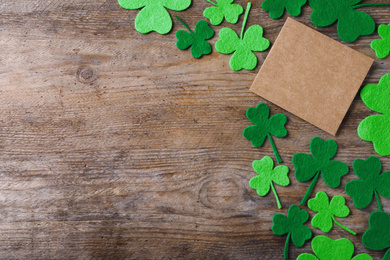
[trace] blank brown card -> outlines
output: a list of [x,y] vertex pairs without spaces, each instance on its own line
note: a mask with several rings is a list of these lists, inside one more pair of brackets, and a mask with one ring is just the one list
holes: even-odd
[[335,135],[356,94],[373,63],[372,59],[322,34],[292,19],[288,18],[250,89],[253,92],[312,124],[329,133]]

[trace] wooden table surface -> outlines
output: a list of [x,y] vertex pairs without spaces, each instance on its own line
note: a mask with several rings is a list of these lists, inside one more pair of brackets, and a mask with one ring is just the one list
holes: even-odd
[[[371,143],[361,140],[356,131],[358,124],[366,117],[374,113],[363,104],[359,95],[355,99],[335,138],[247,90],[269,51],[256,53],[260,65],[253,71],[232,71],[229,66],[230,55],[221,55],[213,49],[212,54],[199,59],[192,58],[189,52],[176,49],[175,32],[185,28],[175,20],[172,32],[166,35],[138,33],[133,26],[138,10],[123,10],[115,0],[27,0],[21,1],[1,0],[0,7],[0,259],[282,259],[285,236],[276,236],[271,232],[272,216],[277,212],[286,213],[290,205],[299,203],[310,183],[298,183],[294,177],[291,159],[296,152],[309,152],[309,142],[315,136],[338,141],[339,149],[336,158],[351,166],[354,159],[377,155]],[[290,172],[291,186],[277,188],[284,209],[277,209],[273,193],[260,198],[247,182],[255,175],[251,163],[267,155],[274,157],[269,140],[260,148],[254,148],[242,135],[243,129],[250,124],[245,115],[246,109],[261,102],[269,104],[272,114],[281,112],[287,115],[288,138],[273,138]],[[356,209],[344,190],[345,183],[357,178],[351,169],[349,174],[343,177],[339,188],[331,189],[320,179],[314,191],[324,190],[331,195],[344,195],[352,215],[339,221],[359,233],[356,237],[336,226],[328,235],[332,238],[347,238],[353,241],[357,253],[368,253],[379,260],[385,252],[368,250],[361,244],[361,238],[368,225],[368,217],[377,207],[375,202],[363,210]],[[260,24],[264,29],[265,35],[273,44],[288,15],[274,21],[260,8],[261,1],[254,1],[247,25]],[[191,27],[202,18],[203,10],[211,4],[206,1],[194,0],[192,6],[184,12],[169,12],[181,16]],[[390,72],[390,58],[375,61],[364,83],[377,83],[382,76]],[[311,8],[306,4],[297,20],[339,41],[335,25],[325,28],[316,28],[310,21]],[[379,36],[375,33],[346,45],[374,59],[376,54],[368,45]],[[390,24],[390,8],[368,7],[363,10],[372,15],[377,24]],[[225,22],[220,26],[212,26],[217,33],[211,40],[213,45],[218,39],[218,31],[225,26],[240,32],[243,15],[235,26]],[[309,241],[301,248],[290,245],[291,260],[303,252],[312,252]],[[390,157],[381,157],[384,170],[390,170]],[[389,213],[390,201],[382,198],[383,209]],[[316,236],[325,234],[307,224]],[[235,0],[244,6],[249,1]],[[387,1],[370,0],[375,3]]]

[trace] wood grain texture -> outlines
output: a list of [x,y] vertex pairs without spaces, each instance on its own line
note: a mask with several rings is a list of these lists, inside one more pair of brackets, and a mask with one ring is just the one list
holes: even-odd
[[[115,0],[27,0],[23,1],[1,0],[0,8],[0,259],[282,259],[285,237],[274,236],[271,230],[272,216],[277,212],[286,213],[289,205],[299,203],[310,183],[298,183],[293,176],[292,155],[298,152],[308,152],[310,139],[316,135],[329,140],[331,136],[248,91],[259,69],[235,72],[229,68],[229,56],[215,52],[198,60],[192,58],[190,52],[177,50],[174,33],[184,28],[175,20],[173,31],[167,35],[149,34],[143,35],[134,30],[134,19],[139,11],[122,9]],[[284,209],[278,210],[272,193],[261,199],[247,183],[254,174],[251,165],[252,161],[273,154],[268,141],[258,150],[242,137],[242,130],[250,124],[245,115],[247,108],[261,102],[269,104],[272,114],[283,112],[288,116],[288,137],[274,139],[282,158],[290,168],[291,186],[277,188]],[[358,138],[356,128],[362,119],[373,114],[357,96],[335,139],[339,145],[337,158],[351,166],[354,159],[376,155],[371,144]],[[336,226],[328,235],[333,238],[347,237],[355,243],[356,253],[367,252],[379,260],[385,252],[368,250],[361,243],[361,236],[368,226],[368,215],[377,208],[375,202],[364,210],[357,210],[343,189],[346,182],[357,178],[351,170],[338,189],[330,189],[320,180],[314,192],[323,190],[332,195],[344,195],[353,213],[341,222],[359,233],[356,238]],[[287,16],[274,21],[260,7],[261,1],[254,1],[247,25],[258,24],[264,27],[265,37],[274,42]],[[180,14],[191,27],[201,18],[203,10],[210,5],[207,1],[194,0],[192,6]],[[390,73],[390,58],[375,61],[364,83],[376,83],[385,74]],[[369,47],[370,42],[379,37],[375,34],[346,45],[373,58],[376,54]],[[368,7],[364,10],[372,15],[378,24],[390,23],[389,8]],[[311,252],[310,243],[301,248],[291,246],[290,255],[293,260],[302,252]],[[311,27],[309,6],[305,6],[298,20]],[[335,25],[317,30],[339,41]],[[228,26],[240,32],[242,15],[237,25],[212,26],[217,32],[211,41],[214,45],[221,27]],[[383,169],[390,170],[390,157],[382,157]],[[267,55],[267,51],[256,53],[261,65]],[[383,198],[382,203],[386,212],[390,213],[390,201]],[[312,229],[315,235],[323,234],[318,229]],[[235,0],[245,6],[247,1]]]

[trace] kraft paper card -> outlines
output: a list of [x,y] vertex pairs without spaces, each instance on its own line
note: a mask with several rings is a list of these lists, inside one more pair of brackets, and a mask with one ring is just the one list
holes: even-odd
[[292,19],[288,18],[250,89],[253,92],[323,130],[331,134],[335,135],[345,115],[358,91],[374,60],[324,35]]

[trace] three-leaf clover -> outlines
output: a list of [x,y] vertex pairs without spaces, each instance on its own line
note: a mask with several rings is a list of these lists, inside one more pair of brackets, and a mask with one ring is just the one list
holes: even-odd
[[311,245],[314,252],[316,256],[312,255],[313,254],[304,253],[298,256],[297,260],[336,260],[334,259],[341,260],[374,260],[371,256],[367,254],[360,254],[352,258],[354,251],[354,247],[353,243],[349,240],[345,238],[337,239],[338,240],[333,240],[325,236],[318,236],[312,239]]
[[239,16],[243,13],[243,9],[241,5],[237,4],[232,4],[234,0],[216,0],[217,4],[210,0],[206,0],[209,2],[214,5],[214,6],[206,8],[204,12],[203,13],[204,17],[208,18],[210,21],[212,25],[217,25],[221,24],[224,18],[225,18],[227,22],[234,24],[237,23]]
[[312,226],[318,228],[326,233],[330,231],[333,226],[333,222],[338,225],[342,228],[354,235],[356,235],[356,233],[338,222],[334,217],[344,217],[348,216],[350,212],[349,208],[345,204],[345,199],[341,196],[334,196],[329,204],[329,198],[327,194],[323,191],[319,191],[316,195],[316,197],[308,201],[308,207],[312,210],[318,213],[313,218],[311,222]]
[[160,34],[166,34],[170,32],[172,28],[172,20],[166,8],[176,11],[182,11],[188,8],[191,4],[191,0],[118,0],[119,4],[126,9],[142,9],[138,14],[135,20],[135,27],[138,32],[145,34],[154,31]]
[[[370,214],[369,220],[369,227],[363,235],[362,238],[362,243],[368,248],[372,250],[382,250],[390,247],[390,216],[386,213],[382,211],[375,211]],[[383,258],[383,260],[390,260],[390,249],[388,249]]]
[[373,142],[374,148],[377,153],[382,156],[390,155],[390,101],[390,74],[388,74],[383,76],[377,85],[373,84],[366,85],[361,92],[361,97],[366,106],[375,111],[382,114],[377,115],[373,115],[366,118],[359,124],[357,131],[360,138],[364,140]]
[[301,205],[304,205],[308,199],[317,181],[320,174],[322,175],[325,184],[332,188],[336,188],[340,185],[341,177],[348,173],[348,166],[341,161],[331,160],[336,154],[337,150],[337,143],[333,140],[324,141],[318,137],[314,137],[310,143],[310,150],[313,157],[304,153],[298,153],[293,156],[292,161],[296,169],[295,174],[296,179],[300,182],[305,182],[313,178],[313,180],[301,202]]
[[378,39],[371,42],[371,48],[376,52],[376,56],[381,59],[382,59],[388,56],[390,52],[390,24],[388,25],[381,24],[378,28],[378,32],[379,36],[383,39]]
[[281,163],[282,161],[271,136],[272,135],[279,137],[283,137],[287,135],[287,131],[284,125],[287,121],[287,117],[283,114],[279,113],[269,118],[270,110],[268,106],[264,103],[260,103],[256,108],[252,107],[248,108],[246,115],[249,120],[255,125],[244,128],[243,135],[246,139],[249,139],[254,147],[260,147],[264,143],[266,136],[270,141],[271,145],[278,163]]
[[271,18],[273,19],[277,19],[281,17],[286,9],[288,13],[292,16],[296,17],[296,16],[300,15],[302,6],[308,1],[306,0],[266,0],[262,3],[262,7],[265,11],[269,12]]
[[291,205],[286,216],[280,213],[276,213],[273,217],[273,223],[272,230],[274,234],[279,235],[283,235],[287,234],[284,251],[284,258],[288,260],[288,250],[290,237],[295,246],[300,247],[304,245],[305,241],[312,237],[312,232],[307,226],[303,225],[309,218],[309,214],[305,210],[301,210],[297,205]]
[[254,170],[258,175],[252,178],[249,183],[250,187],[256,190],[259,196],[264,196],[268,193],[271,188],[276,198],[278,207],[280,209],[282,208],[281,204],[274,186],[273,182],[281,186],[285,186],[289,185],[290,181],[287,175],[289,171],[288,167],[284,165],[278,166],[273,169],[274,163],[270,156],[266,156],[262,159],[253,161],[252,166]]
[[186,28],[189,32],[184,31],[180,30],[176,32],[176,37],[178,40],[176,45],[179,49],[184,50],[191,46],[191,53],[194,58],[199,58],[203,55],[211,54],[211,45],[205,40],[212,38],[214,34],[214,30],[208,25],[206,21],[202,20],[197,23],[195,27],[195,33],[176,15],[175,16]]
[[229,54],[234,53],[230,59],[229,63],[232,70],[237,71],[243,69],[252,70],[256,67],[257,63],[257,56],[251,51],[263,51],[267,49],[270,44],[269,40],[263,37],[263,28],[259,25],[254,25],[249,28],[244,34],[245,27],[247,20],[248,15],[252,4],[248,2],[243,24],[240,39],[233,29],[227,28],[222,28],[219,33],[219,40],[216,42],[215,47],[218,52],[224,54]]
[[381,169],[381,163],[378,157],[372,156],[364,160],[360,159],[356,159],[353,163],[353,169],[356,174],[361,180],[353,180],[349,182],[345,186],[345,190],[348,195],[352,197],[354,205],[358,208],[361,209],[365,208],[371,202],[374,194],[377,201],[379,211],[382,211],[382,207],[379,198],[379,194],[387,198],[390,198],[390,171],[385,172],[380,175]]

